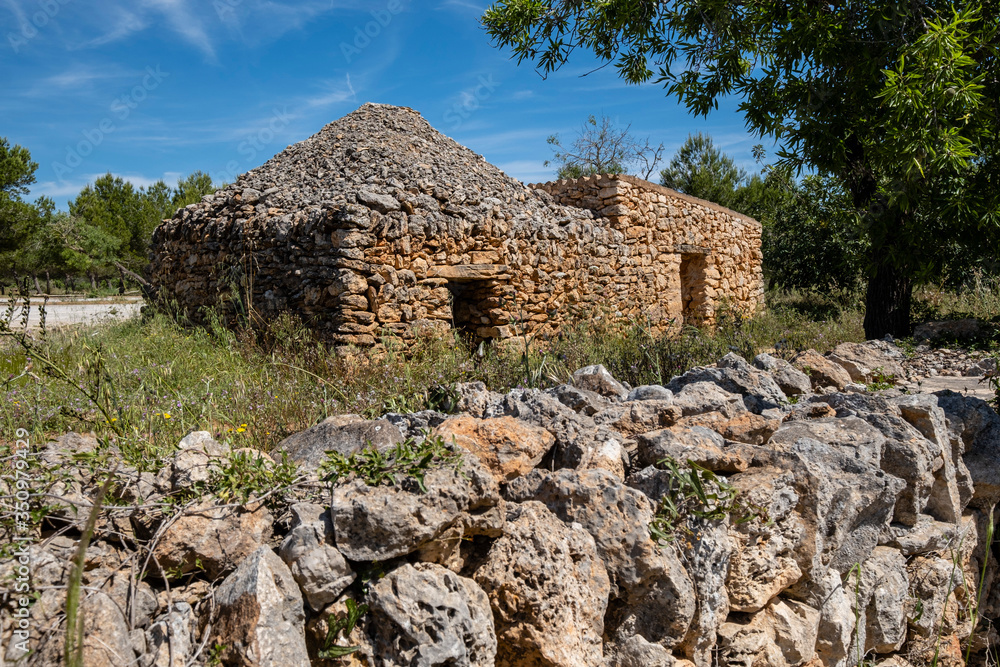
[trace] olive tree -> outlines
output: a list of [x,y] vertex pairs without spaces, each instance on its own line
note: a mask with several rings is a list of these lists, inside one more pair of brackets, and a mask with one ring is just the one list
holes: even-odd
[[518,61],[530,61],[545,74],[559,68],[577,50],[586,50],[615,67],[627,83],[659,82],[694,114],[704,115],[717,108],[719,97],[735,96],[750,131],[778,142],[781,167],[833,175],[845,188],[868,244],[865,331],[869,338],[908,335],[912,287],[934,270],[941,241],[973,236],[996,244],[1000,222],[1000,39],[995,18],[1000,12],[1000,0],[966,1],[846,2],[709,0],[640,1],[628,0],[499,0],[481,18],[496,46],[510,48]]

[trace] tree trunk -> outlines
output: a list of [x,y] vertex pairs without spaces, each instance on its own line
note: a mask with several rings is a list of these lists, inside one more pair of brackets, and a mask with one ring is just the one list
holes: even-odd
[[50,273],[47,269],[45,273],[46,279],[46,294],[50,295],[52,294]]
[[67,273],[65,277],[65,281],[66,289],[67,293],[72,293],[74,290],[74,283],[71,274]]
[[864,325],[866,339],[882,339],[888,334],[895,338],[907,337],[911,334],[910,319],[913,279],[901,271],[884,254],[883,259],[879,260],[875,271],[868,279]]
[[91,272],[90,274],[91,284],[91,289],[96,292],[98,288],[97,283],[96,277],[95,273]]
[[42,294],[41,287],[36,273],[32,273],[32,278],[33,278],[36,295]]

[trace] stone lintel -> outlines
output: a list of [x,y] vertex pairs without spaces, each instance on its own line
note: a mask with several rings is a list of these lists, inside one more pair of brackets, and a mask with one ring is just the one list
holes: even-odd
[[710,253],[710,249],[705,247],[687,244],[679,244],[675,246],[675,252],[679,254],[702,254],[706,255]]
[[507,265],[489,264],[465,264],[463,265],[448,265],[429,267],[427,274],[428,278],[442,278],[456,282],[467,281],[509,279],[510,275],[506,273]]

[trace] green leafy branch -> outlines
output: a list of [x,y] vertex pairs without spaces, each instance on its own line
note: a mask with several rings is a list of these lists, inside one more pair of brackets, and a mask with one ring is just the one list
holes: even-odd
[[355,627],[358,621],[369,609],[367,604],[358,605],[353,599],[348,598],[345,602],[347,609],[347,615],[342,617],[332,615],[327,618],[328,629],[323,648],[319,650],[318,655],[319,659],[336,659],[358,651],[360,647],[354,646],[342,646],[335,644],[342,631],[345,639],[347,639]]
[[360,451],[347,455],[334,451],[327,451],[327,457],[320,467],[321,479],[337,484],[342,480],[355,478],[360,479],[368,486],[376,486],[385,484],[397,486],[406,478],[414,479],[422,492],[427,492],[423,477],[431,470],[448,467],[458,470],[462,464],[462,455],[450,448],[441,436],[425,437],[420,443],[410,438],[390,448],[381,451],[370,443]]
[[671,543],[679,534],[692,535],[690,524],[696,521],[722,521],[728,516],[738,525],[760,518],[766,519],[767,509],[744,500],[739,491],[713,472],[689,460],[683,466],[670,456],[657,463],[668,472],[668,487],[660,500],[655,515],[649,525],[651,536],[659,544]]

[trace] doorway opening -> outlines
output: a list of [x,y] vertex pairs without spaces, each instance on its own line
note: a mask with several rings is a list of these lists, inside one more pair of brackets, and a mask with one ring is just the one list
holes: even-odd
[[683,324],[696,326],[704,323],[708,314],[705,274],[707,266],[707,255],[699,253],[681,254],[680,277]]
[[489,321],[483,309],[483,301],[486,297],[483,281],[467,281],[457,282],[449,281],[446,286],[450,295],[452,319],[452,327],[456,330],[463,341],[472,349],[486,338],[480,330],[489,326]]

